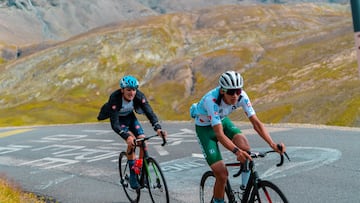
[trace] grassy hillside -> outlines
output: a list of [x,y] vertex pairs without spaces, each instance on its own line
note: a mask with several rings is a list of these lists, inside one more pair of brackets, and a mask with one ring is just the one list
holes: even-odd
[[[242,73],[245,80],[245,87],[260,118],[266,123],[288,122],[351,126],[360,126],[360,81],[358,75],[350,9],[346,5],[326,4],[300,4],[296,5],[225,6],[195,11],[191,13],[179,13],[151,17],[96,29],[88,33],[75,37],[56,46],[4,65],[0,65],[0,101],[1,107],[0,126],[57,123],[95,122],[97,113],[100,107],[107,99],[110,93],[118,87],[118,80],[125,74],[135,75],[141,81],[141,90],[145,92],[151,104],[162,120],[189,120],[188,109],[192,102],[196,101],[208,90],[216,86],[219,75],[225,70],[232,69]],[[240,111],[231,117],[238,120],[245,119]]]

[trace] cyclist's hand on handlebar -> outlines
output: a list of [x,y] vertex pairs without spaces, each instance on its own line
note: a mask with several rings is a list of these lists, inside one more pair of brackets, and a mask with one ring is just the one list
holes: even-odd
[[135,138],[136,140],[135,136],[131,136],[131,134],[126,140],[127,145],[130,146],[135,146]]
[[243,150],[240,150],[236,152],[237,160],[241,162],[241,163],[245,163],[246,160],[252,160],[251,156],[248,154],[249,153]]
[[165,146],[167,142],[167,132],[165,130],[159,129],[157,131],[157,135],[161,137],[162,137],[163,143],[160,145]]
[[167,132],[165,130],[159,129],[155,132],[157,132],[158,136],[162,137],[166,139],[167,137]]
[[286,147],[284,143],[280,143],[280,144],[273,143],[271,146],[273,149],[275,151],[281,154],[282,154],[286,151]]

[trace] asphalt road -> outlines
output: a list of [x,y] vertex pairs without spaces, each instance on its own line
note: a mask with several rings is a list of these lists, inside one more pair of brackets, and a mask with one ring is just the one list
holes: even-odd
[[[118,153],[126,147],[120,137],[113,133],[108,123],[89,124],[0,128],[0,173],[19,183],[25,190],[54,197],[58,202],[67,203],[119,203],[128,202],[122,189],[119,184],[119,178],[117,164]],[[262,178],[270,180],[280,187],[292,203],[303,202],[325,202],[329,203],[350,202],[359,202],[360,174],[360,161],[359,154],[360,128],[343,128],[324,126],[298,125],[283,125],[266,125],[274,140],[285,142],[292,162],[287,162],[281,167],[276,167],[279,158],[275,155],[257,161],[257,168]],[[202,173],[209,169],[203,159],[195,136],[193,123],[187,122],[165,122],[161,125],[169,132],[168,146],[160,147],[161,139],[154,139],[149,142],[150,154],[157,159],[160,163],[170,190],[171,202],[199,203],[198,187]],[[254,150],[262,151],[268,149],[264,141],[245,123],[237,123],[247,136]],[[225,160],[234,160],[234,156],[224,149],[223,154]],[[143,127],[148,134],[154,133],[146,122]],[[148,202],[146,193],[140,202]]]

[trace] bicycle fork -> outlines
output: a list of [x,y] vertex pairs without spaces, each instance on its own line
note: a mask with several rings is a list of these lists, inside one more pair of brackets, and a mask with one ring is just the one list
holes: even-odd
[[[145,165],[143,172],[144,174],[143,179],[144,177],[144,180],[146,175],[147,183],[148,187],[154,188],[158,188],[161,189],[160,177],[159,171],[157,169],[154,165],[155,164],[150,163],[150,165],[147,159],[144,159],[144,167]],[[150,169],[149,168],[155,173],[155,177],[152,177],[150,173]]]

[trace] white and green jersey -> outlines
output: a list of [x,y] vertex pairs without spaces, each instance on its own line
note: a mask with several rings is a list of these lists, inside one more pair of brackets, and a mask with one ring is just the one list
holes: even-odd
[[241,106],[247,116],[250,117],[256,113],[252,106],[249,97],[243,89],[238,101],[235,105],[230,104],[226,104],[222,98],[217,104],[217,101],[220,96],[220,85],[210,91],[204,95],[198,103],[192,105],[190,111],[191,117],[195,118],[195,124],[199,126],[213,126],[221,123],[221,120],[228,115]]

